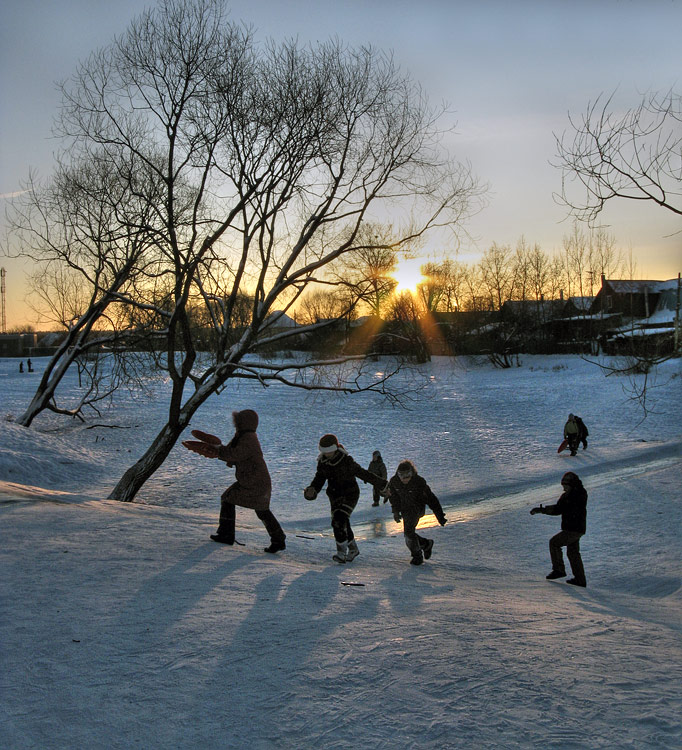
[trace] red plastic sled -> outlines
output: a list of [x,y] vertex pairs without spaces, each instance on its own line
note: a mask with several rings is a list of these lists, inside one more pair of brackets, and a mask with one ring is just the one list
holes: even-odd
[[568,446],[568,440],[564,439],[560,445],[557,450],[557,453],[560,453],[565,450]]
[[220,438],[214,435],[196,429],[191,431],[191,434],[195,437],[204,442],[213,445],[221,445],[221,441]]

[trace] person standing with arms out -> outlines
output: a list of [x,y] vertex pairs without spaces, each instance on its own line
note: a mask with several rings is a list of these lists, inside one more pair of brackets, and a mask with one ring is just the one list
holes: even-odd
[[441,526],[445,525],[447,521],[440,502],[424,479],[419,475],[413,463],[408,460],[403,460],[398,466],[396,473],[389,482],[390,495],[389,495],[395,521],[399,523],[402,518],[405,542],[412,555],[411,564],[420,565],[431,557],[434,541],[416,534],[416,526],[425,513],[426,505],[430,508]]
[[[387,469],[380,452],[381,451],[375,450],[372,455],[372,459],[368,467],[369,472],[386,480],[387,478]],[[380,493],[378,487],[373,486],[373,506],[379,506],[379,501]],[[384,503],[387,502],[387,498],[384,498]]]
[[564,426],[564,439],[567,440],[571,456],[576,456],[580,438],[579,427],[577,422],[575,421],[575,417],[572,413],[568,415],[568,419]]
[[326,483],[331,513],[331,524],[336,543],[337,552],[333,556],[334,561],[341,564],[352,561],[358,555],[359,551],[350,522],[350,517],[358,501],[360,491],[357,478],[378,488],[382,494],[387,491],[388,486],[386,480],[369,472],[363,468],[351,457],[333,434],[326,434],[319,440],[317,467],[316,473],[311,483],[304,491],[305,499],[313,501]]
[[573,472],[567,472],[563,476],[561,481],[563,492],[556,504],[547,506],[541,505],[530,510],[530,514],[562,515],[561,531],[550,539],[549,546],[552,567],[552,571],[545,577],[550,580],[566,577],[566,573],[562,551],[562,547],[566,546],[567,554],[573,575],[566,583],[583,587],[587,586],[583,563],[580,552],[580,540],[586,532],[587,493],[579,477]]
[[220,439],[212,435],[196,430],[191,433],[200,440],[182,442],[188,449],[210,458],[218,458],[226,463],[230,467],[234,466],[236,481],[222,494],[219,524],[217,532],[210,537],[213,541],[233,545],[235,541],[236,506],[253,509],[270,535],[271,543],[264,551],[272,554],[285,549],[286,536],[270,508],[271,490],[271,480],[256,432],[259,420],[255,410],[233,411],[233,421],[236,431],[228,445],[222,445]]

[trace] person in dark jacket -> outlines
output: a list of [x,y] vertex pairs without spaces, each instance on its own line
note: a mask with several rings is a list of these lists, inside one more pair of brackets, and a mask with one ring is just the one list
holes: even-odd
[[272,554],[285,549],[286,536],[270,508],[271,490],[271,480],[256,432],[259,420],[255,410],[233,411],[233,420],[236,432],[227,445],[223,445],[220,439],[206,433],[192,432],[198,436],[202,436],[202,440],[182,442],[187,448],[210,458],[218,458],[235,469],[235,482],[222,494],[218,531],[209,537],[214,541],[231,545],[235,542],[236,506],[253,509],[258,517],[263,523],[270,536],[271,543],[264,551]]
[[589,432],[587,427],[581,417],[574,415],[574,419],[578,427],[578,439],[579,443],[582,443],[583,449],[584,451],[587,447],[587,439]]
[[[380,452],[377,450],[372,453],[372,459],[368,467],[369,472],[386,480],[387,478],[387,469]],[[373,486],[373,506],[379,506],[380,492],[378,486]],[[384,503],[387,503],[388,498],[384,496]]]
[[532,516],[539,513],[550,515],[562,515],[561,531],[550,539],[549,546],[552,565],[552,571],[545,577],[550,580],[566,577],[566,573],[562,551],[562,547],[566,547],[568,557],[574,577],[570,579],[566,583],[586,587],[586,578],[580,551],[580,539],[586,533],[587,493],[579,477],[574,472],[568,472],[563,475],[561,482],[563,489],[563,493],[555,505],[534,507],[530,512]]
[[392,477],[389,483],[389,497],[395,521],[402,520],[405,542],[412,555],[411,564],[420,565],[431,557],[434,541],[416,534],[416,526],[425,513],[426,505],[430,508],[441,526],[445,525],[447,520],[439,500],[432,491],[425,480],[419,475],[413,463],[408,460],[403,460],[398,466],[396,474]]
[[568,419],[564,426],[564,432],[563,430],[564,439],[567,441],[571,456],[575,456],[580,442],[580,438],[579,427],[574,415],[572,413],[568,415]]
[[319,452],[316,473],[311,483],[304,491],[304,497],[308,500],[314,500],[326,482],[327,486],[326,492],[330,502],[331,516],[331,523],[336,543],[337,552],[333,557],[334,561],[341,564],[352,561],[359,553],[350,522],[350,517],[357,503],[360,491],[357,478],[378,488],[382,493],[388,490],[386,480],[366,470],[356,463],[333,434],[324,434],[320,440],[318,448]]

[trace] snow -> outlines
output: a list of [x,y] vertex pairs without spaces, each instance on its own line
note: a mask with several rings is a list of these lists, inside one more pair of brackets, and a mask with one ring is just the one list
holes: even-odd
[[[410,410],[396,409],[373,395],[311,394],[278,386],[228,388],[205,405],[192,424],[230,438],[230,411],[251,406],[261,414],[260,436],[274,481],[273,508],[288,535],[286,551],[272,557],[261,552],[268,539],[252,511],[237,509],[239,546],[216,545],[207,538],[217,524],[218,498],[232,475],[223,465],[176,448],[133,505],[105,499],[117,477],[139,457],[163,421],[164,379],[153,380],[154,398],[120,393],[110,410],[85,425],[43,414],[28,431],[5,418],[22,413],[46,361],[34,359],[35,374],[19,374],[17,360],[0,358],[0,442],[1,592],[0,747],[9,748],[410,748],[679,748],[681,741],[680,467],[682,463],[682,380],[679,359],[666,362],[649,381],[648,417],[629,397],[629,383],[575,357],[522,357],[521,367],[503,371],[473,361],[440,359],[402,374],[400,384],[414,389]],[[351,565],[335,565],[325,496],[307,503],[301,492],[313,475],[318,437],[331,430],[363,466],[379,448],[391,473],[401,458],[410,457],[442,500],[450,522],[442,528],[426,515],[422,532],[436,540],[432,559],[415,568],[387,505],[371,508],[371,489],[364,485],[353,519],[361,554]],[[580,589],[543,579],[549,569],[548,538],[559,530],[559,518],[528,515],[531,506],[558,498],[560,476],[569,468],[581,476],[589,493],[587,534],[581,543],[589,588]],[[574,457],[556,453],[564,421],[571,410],[584,418],[590,430],[589,447]],[[72,375],[63,392],[77,394],[77,375]],[[379,359],[374,377],[388,364]]]

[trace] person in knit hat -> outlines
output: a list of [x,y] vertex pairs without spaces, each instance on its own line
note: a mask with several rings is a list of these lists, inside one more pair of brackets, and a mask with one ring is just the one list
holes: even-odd
[[350,517],[358,501],[360,491],[357,478],[378,488],[382,494],[389,490],[385,479],[364,469],[351,457],[333,434],[324,434],[319,442],[316,474],[311,483],[304,491],[305,499],[313,501],[327,482],[326,493],[329,499],[331,514],[331,524],[336,543],[336,553],[333,557],[334,561],[341,564],[352,561],[359,553],[350,522]]
[[420,565],[431,557],[434,542],[416,533],[417,524],[424,515],[427,506],[431,509],[440,525],[444,526],[447,520],[440,502],[424,479],[419,475],[413,463],[408,460],[404,460],[398,465],[396,473],[389,482],[391,505],[395,522],[403,521],[403,530],[405,542],[412,555],[411,564]]
[[[387,478],[387,469],[380,452],[381,451],[375,450],[372,455],[372,459],[367,469],[369,472],[386,480]],[[373,492],[373,506],[379,506],[379,502],[380,492],[378,487],[375,486],[372,488]],[[384,497],[384,503],[386,503],[388,498]]]
[[545,577],[550,580],[566,577],[566,573],[562,551],[562,547],[566,546],[567,554],[573,575],[566,583],[586,587],[586,578],[580,551],[580,540],[586,531],[587,493],[578,475],[573,472],[566,472],[563,476],[561,481],[563,492],[556,504],[547,506],[541,505],[530,510],[530,514],[562,515],[561,531],[550,539],[549,547],[552,564],[552,571]]
[[219,525],[216,533],[209,537],[214,541],[230,545],[235,543],[236,506],[253,509],[265,527],[270,536],[271,544],[263,550],[269,553],[275,553],[285,549],[285,534],[270,508],[271,490],[271,479],[256,432],[259,420],[256,411],[248,409],[232,412],[235,433],[230,442],[225,445],[216,436],[196,430],[191,433],[200,440],[182,442],[185,447],[208,458],[217,458],[223,461],[230,467],[234,466],[236,481],[222,494]]

